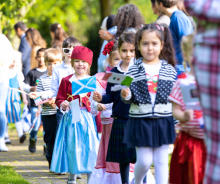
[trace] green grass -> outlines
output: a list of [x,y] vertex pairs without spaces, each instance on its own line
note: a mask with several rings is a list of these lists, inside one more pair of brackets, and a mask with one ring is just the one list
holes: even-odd
[[0,183],[3,184],[30,184],[30,182],[29,182],[23,178],[20,174],[16,173],[13,169],[13,167],[9,166],[4,166],[0,165]]

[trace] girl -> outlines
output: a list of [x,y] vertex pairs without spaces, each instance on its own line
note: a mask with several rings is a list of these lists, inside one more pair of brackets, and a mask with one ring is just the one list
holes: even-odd
[[126,103],[131,103],[129,114],[130,117],[125,130],[124,143],[126,143],[128,147],[136,148],[137,160],[135,166],[135,184],[141,184],[145,175],[154,160],[156,183],[163,184],[167,184],[168,180],[168,145],[174,142],[175,136],[174,125],[172,113],[172,105],[168,99],[170,93],[176,78],[176,72],[174,68],[175,63],[171,35],[167,27],[163,27],[158,24],[148,24],[138,31],[136,38],[136,42],[138,46],[136,49],[136,56],[138,60],[135,63],[129,70],[127,74],[133,76],[133,80],[129,90],[129,88],[121,90],[121,96]]
[[31,70],[38,67],[38,63],[36,59],[36,54],[38,49],[39,50],[41,48],[46,48],[46,42],[42,37],[39,31],[33,28],[29,28],[26,32],[26,38],[28,42],[32,49],[31,54],[31,60],[30,62],[31,66],[30,70]]
[[[106,162],[106,158],[108,147],[109,140],[112,126],[113,118],[111,118],[112,112],[112,103],[106,104],[105,105],[92,100],[93,94],[92,94],[90,98],[91,106],[91,112],[97,114],[98,111],[101,111],[101,122],[103,125],[102,131],[102,135],[100,143],[98,155],[95,168],[90,179],[90,184],[121,184],[120,172],[118,163],[108,162]],[[118,50],[118,45],[117,41],[110,41],[105,47],[103,53],[105,55],[109,54],[109,57],[107,59],[109,66],[105,67],[107,72],[114,68],[113,67],[117,65],[121,59]],[[105,73],[98,73],[97,75],[96,73],[97,83],[97,91],[104,95],[106,94],[106,90],[107,82],[102,80],[103,77]]]
[[[76,46],[73,51],[71,57],[72,60],[71,63],[76,73],[63,78],[60,85],[56,99],[56,104],[65,115],[62,117],[57,134],[53,153],[51,167],[51,171],[59,173],[68,172],[70,173],[69,178],[67,184],[76,184],[76,174],[87,173],[87,184],[88,182],[96,162],[99,142],[97,132],[97,130],[94,118],[90,112],[90,105],[89,101],[90,93],[86,93],[72,96],[72,85],[71,81],[81,80],[89,77],[89,71],[92,64],[92,59],[93,55],[92,51],[85,47],[81,46]],[[75,100],[79,101],[80,107],[80,121],[74,123],[74,109],[70,109],[69,101],[70,102]]]
[[175,143],[175,147],[174,151],[172,155],[170,167],[170,183],[181,184],[186,184],[184,183],[193,184],[202,184],[204,175],[205,168],[206,154],[206,149],[204,141],[204,129],[200,125],[203,120],[203,114],[201,110],[194,110],[186,109],[186,104],[184,103],[183,96],[180,86],[183,84],[188,85],[192,84],[196,84],[192,66],[191,67],[191,62],[193,46],[193,34],[182,38],[182,49],[184,57],[184,60],[188,61],[191,68],[191,70],[187,75],[185,72],[181,79],[180,77],[175,84],[173,89],[169,98],[173,103],[173,116],[180,121],[176,127],[180,132],[177,137]]
[[[21,67],[22,63],[21,62],[21,53],[17,51],[14,50],[14,55],[13,53],[14,58],[13,63],[10,65],[9,70],[10,79],[9,80],[9,87],[8,96],[6,104],[6,114],[8,123],[15,123],[15,124],[19,138],[21,144],[22,143],[25,141],[26,137],[26,136],[23,132],[23,124],[21,121],[20,116],[21,112],[21,108],[20,103],[21,105],[20,93],[17,91],[13,90],[13,88],[23,90],[23,84],[24,78]],[[28,103],[26,95],[23,93],[21,93],[24,105],[28,105]],[[5,138],[6,138],[8,142],[10,142],[7,130],[6,129]]]
[[[130,106],[129,104],[124,104],[121,99],[120,95],[120,91],[111,91],[111,87],[115,85],[111,83],[107,83],[106,94],[104,95],[96,91],[93,96],[93,100],[94,100],[103,104],[108,104],[113,102],[112,111],[113,124],[110,136],[107,154],[106,159],[107,162],[114,162],[119,163],[122,184],[129,183],[129,175],[130,163],[135,163],[136,159],[136,154],[134,148],[128,148],[123,142],[124,133],[124,129],[127,123],[128,117],[129,119],[128,113]],[[130,33],[122,33],[120,37],[119,36],[118,49],[119,53],[122,59],[116,67],[110,71],[121,74],[125,74],[129,68],[129,67],[133,65],[134,61],[135,53],[135,33],[131,32]]]

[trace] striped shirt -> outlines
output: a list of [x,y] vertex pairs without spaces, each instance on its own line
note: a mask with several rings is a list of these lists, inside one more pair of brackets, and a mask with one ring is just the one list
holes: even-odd
[[[37,87],[37,92],[39,92],[46,91],[51,89],[51,86],[52,76],[47,76],[49,75],[46,74],[42,75],[39,79],[39,81]],[[52,108],[52,107],[48,105],[44,105],[43,103],[42,108],[42,115],[51,115],[56,114],[57,110],[56,108]]]
[[[192,121],[190,122],[181,122],[176,125],[176,129],[183,131],[187,133],[193,137],[199,138],[200,139],[204,139],[204,128],[203,130],[200,126],[199,119],[203,118],[203,114],[202,111],[194,110],[194,116]],[[181,82],[186,80],[190,82],[191,83],[196,83],[194,76],[187,74],[186,73],[186,78],[182,79],[178,79],[175,84],[171,93],[169,97],[169,100],[181,106],[183,112],[184,111],[186,110],[186,107],[183,98],[182,92],[180,86]]]

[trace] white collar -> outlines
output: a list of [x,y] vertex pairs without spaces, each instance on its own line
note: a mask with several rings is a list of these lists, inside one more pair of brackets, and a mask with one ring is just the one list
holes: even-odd
[[72,68],[72,66],[71,65],[67,65],[64,60],[63,63],[63,67],[68,68]]
[[48,68],[42,69],[36,68],[37,71],[41,72],[45,72],[47,69]]
[[[121,60],[116,67],[117,67],[118,70],[123,73],[126,73],[128,71],[123,71],[121,68],[121,64],[124,62]],[[131,60],[129,64],[128,69],[133,65],[134,65],[135,58],[133,58],[135,57],[131,58]]]

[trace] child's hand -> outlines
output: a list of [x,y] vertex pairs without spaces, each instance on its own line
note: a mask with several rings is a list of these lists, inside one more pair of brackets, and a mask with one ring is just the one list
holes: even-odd
[[106,108],[104,104],[98,103],[97,106],[97,110],[100,111],[104,111],[102,110],[106,111]]
[[42,112],[38,110],[35,115],[35,117],[39,117],[41,113]]
[[96,91],[94,91],[93,97],[93,101],[94,100],[98,102],[101,102],[102,98],[102,95]]
[[65,111],[70,108],[69,104],[65,101],[64,101],[61,106],[62,110]]
[[194,111],[192,110],[185,110],[184,113],[184,122],[190,122],[193,118]]
[[35,99],[41,96],[41,93],[39,92],[31,92],[33,93],[29,93],[28,96],[29,98],[34,99]]
[[129,88],[128,88],[124,89],[121,90],[121,95],[124,100],[129,94],[130,90]]
[[50,105],[52,106],[51,107],[55,109],[56,108],[56,104],[54,103]]

